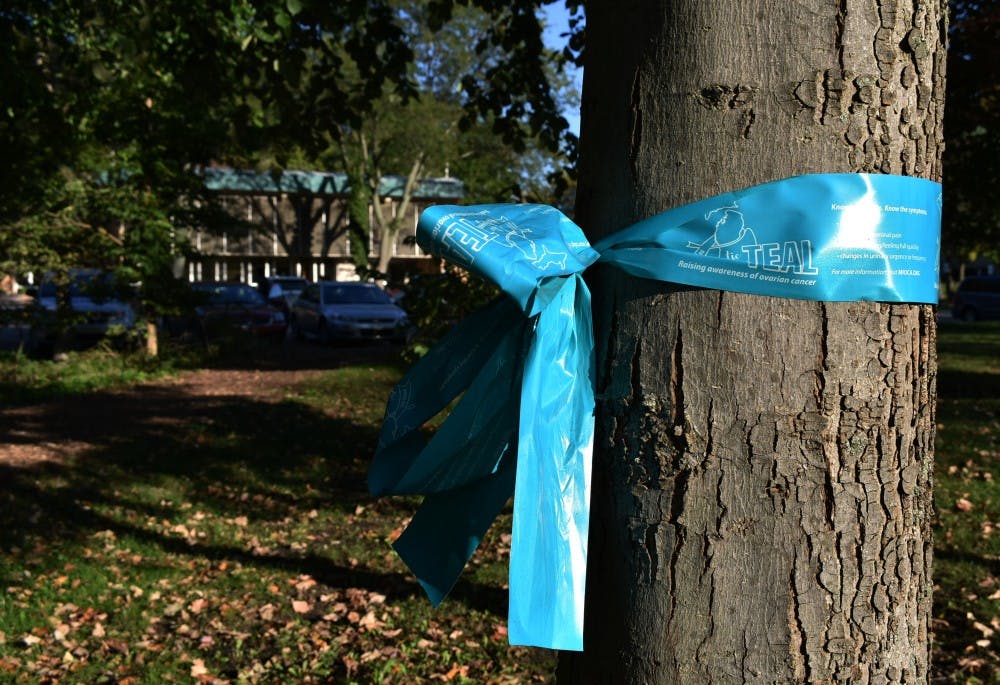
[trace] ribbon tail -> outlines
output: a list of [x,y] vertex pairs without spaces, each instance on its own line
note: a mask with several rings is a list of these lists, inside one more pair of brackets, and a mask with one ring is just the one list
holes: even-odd
[[416,577],[434,606],[439,605],[457,581],[462,570],[496,517],[513,494],[515,471],[514,460],[508,453],[502,460],[496,472],[464,487],[427,496],[402,535],[396,540],[393,547]]
[[565,650],[582,650],[594,419],[594,347],[589,292],[580,275],[568,278],[553,302],[540,313],[535,338],[527,357],[523,379],[519,433],[510,570],[509,636],[511,644],[530,645]]
[[[513,410],[499,406],[508,403],[506,394],[496,391],[504,383],[510,386],[514,354],[521,343],[526,320],[514,302],[505,296],[462,321],[424,357],[416,363],[391,392],[379,444],[368,473],[369,490],[375,495],[431,492],[446,489],[460,483],[460,473],[443,483],[440,472],[448,463],[469,464],[470,459],[457,459],[459,454],[468,453],[468,446],[481,447],[484,415],[493,420],[493,412],[511,415],[504,425],[512,436],[515,423]],[[463,396],[430,445],[419,428],[461,394]],[[500,445],[487,469],[488,474],[498,460],[506,439]]]

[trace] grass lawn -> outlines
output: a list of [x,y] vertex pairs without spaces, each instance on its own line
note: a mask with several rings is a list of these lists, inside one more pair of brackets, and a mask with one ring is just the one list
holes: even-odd
[[934,651],[938,671],[951,677],[946,682],[975,683],[1000,683],[1000,483],[1000,321],[971,324],[949,323],[939,327],[939,361],[935,488],[937,516],[934,567],[935,591]]
[[[409,683],[436,680],[471,683],[551,682],[555,659],[551,651],[508,647],[505,629],[509,518],[493,529],[449,599],[436,611],[388,547],[414,510],[415,500],[369,498],[364,481],[387,395],[401,371],[393,362],[360,363],[315,374],[271,397],[229,394],[173,397],[169,381],[154,379],[160,370],[104,357],[105,370],[95,373],[96,361],[76,361],[78,371],[21,364],[15,377],[13,359],[0,357],[0,411],[49,407],[42,418],[55,439],[73,446],[77,433],[59,430],[62,402],[92,403],[110,395],[110,407],[127,408],[133,381],[154,378],[128,428],[85,441],[63,460],[25,466],[0,464],[0,683],[191,683]],[[1000,412],[1000,324],[957,324],[941,327],[938,413],[935,644],[937,682],[1000,683],[998,601],[1000,438],[997,417]],[[118,388],[110,393],[96,391],[105,384]]]

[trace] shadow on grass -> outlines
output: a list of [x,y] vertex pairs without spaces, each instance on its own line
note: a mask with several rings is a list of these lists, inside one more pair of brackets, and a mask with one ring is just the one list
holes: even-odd
[[987,373],[970,371],[940,370],[938,377],[938,397],[953,400],[984,398],[996,398],[1000,385],[1000,374]]
[[[354,511],[376,507],[388,518],[403,519],[412,512],[412,502],[381,500],[376,504],[367,491],[366,473],[377,438],[377,428],[350,416],[337,416],[294,398],[268,402],[243,395],[190,395],[180,386],[164,383],[125,390],[66,397],[57,402],[7,411],[0,429],[0,449],[20,450],[28,456],[24,461],[0,460],[0,555],[19,548],[24,555],[42,539],[53,551],[61,547],[67,555],[86,546],[95,533],[109,529],[119,538],[130,537],[169,554],[240,563],[244,566],[306,574],[332,587],[359,587],[396,599],[423,594],[410,574],[379,570],[379,561],[388,551],[379,533],[371,535],[371,564],[350,565],[307,551],[277,547],[263,552],[224,539],[190,540],[169,534],[169,525],[149,526],[149,521],[176,522],[180,502],[190,503],[189,512],[210,511],[215,521],[244,518],[279,529],[286,520],[305,521],[312,510],[325,512],[315,523],[318,538],[353,537],[356,545],[370,522],[349,520]],[[503,614],[507,593],[496,588],[462,582],[453,594],[472,608]],[[65,461],[30,461],[32,445],[64,446],[74,454]]]

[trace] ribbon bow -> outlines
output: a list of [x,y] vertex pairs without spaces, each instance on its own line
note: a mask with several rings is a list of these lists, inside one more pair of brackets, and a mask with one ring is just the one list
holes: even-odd
[[[436,606],[447,595],[493,520],[513,493],[514,513],[511,545],[508,632],[511,643],[570,650],[583,649],[583,617],[594,423],[594,349],[590,295],[581,273],[599,259],[641,277],[741,292],[826,301],[936,302],[940,219],[940,184],[911,177],[857,174],[821,174],[795,177],[699,201],[652,217],[591,246],[580,228],[554,208],[538,205],[433,206],[422,213],[417,240],[422,248],[497,284],[507,295],[461,322],[408,372],[391,393],[368,484],[373,494],[424,494],[424,501],[394,546]],[[461,399],[432,438],[426,439],[418,429],[461,395]]]

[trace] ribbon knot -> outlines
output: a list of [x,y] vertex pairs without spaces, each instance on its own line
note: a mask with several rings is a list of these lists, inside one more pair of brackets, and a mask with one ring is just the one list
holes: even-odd
[[[599,259],[641,277],[755,294],[833,301],[936,302],[941,185],[912,177],[857,174],[820,174],[790,178],[715,197],[668,211],[634,225],[591,246],[579,227],[554,208],[538,205],[433,206],[424,212],[418,224],[418,243],[424,249],[495,283],[506,295],[460,323],[408,372],[391,393],[368,484],[373,494],[424,494],[424,501],[394,546],[436,606],[447,595],[493,520],[514,494],[514,514],[511,546],[508,632],[511,643],[581,651],[594,425],[594,345],[589,292],[581,273]],[[445,421],[428,441],[419,428],[461,396]]]
[[[589,293],[580,273],[599,258],[577,226],[554,208],[537,205],[472,207],[431,207],[422,214],[417,235],[421,247],[494,282],[508,295],[460,323],[411,369],[390,395],[378,451],[368,477],[372,493],[421,493],[427,496],[405,531],[393,545],[436,605],[445,597],[495,517],[514,494],[514,518],[511,547],[509,635],[512,644],[542,644],[558,649],[581,649],[593,422],[593,341]],[[461,394],[461,399],[429,442],[417,429]],[[540,419],[536,422],[518,421],[522,411]]]

